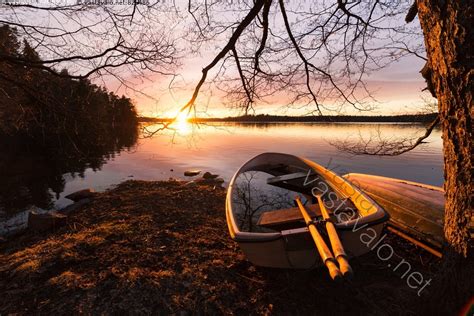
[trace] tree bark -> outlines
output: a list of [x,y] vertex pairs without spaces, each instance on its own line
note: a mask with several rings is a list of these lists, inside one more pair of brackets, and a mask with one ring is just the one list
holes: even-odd
[[428,84],[432,86],[438,101],[440,120],[443,138],[445,190],[446,197],[444,230],[447,247],[447,256],[467,257],[472,255],[472,247],[469,229],[473,208],[473,136],[473,125],[474,113],[473,109],[474,47],[474,1],[418,0],[418,11],[420,23],[424,33],[429,69],[426,73]]
[[473,149],[473,125],[474,113],[473,109],[474,45],[474,0],[417,0],[419,20],[424,33],[428,61],[422,72],[432,93],[438,100],[440,123],[442,129],[444,162],[444,185],[446,201],[444,219],[444,232],[446,243],[443,257],[444,261],[427,302],[421,310],[439,314],[452,314],[457,312],[460,307],[468,301],[473,292],[474,259],[472,253],[472,241],[469,230],[473,209]]

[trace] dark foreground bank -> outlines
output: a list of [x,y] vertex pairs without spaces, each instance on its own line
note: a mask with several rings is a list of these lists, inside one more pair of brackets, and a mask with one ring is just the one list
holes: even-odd
[[411,272],[419,271],[426,280],[434,275],[438,259],[390,235],[384,241],[395,249],[397,255],[388,261],[381,261],[376,252],[351,260],[356,275],[352,282],[338,285],[330,281],[325,270],[294,271],[259,268],[247,262],[235,243],[228,237],[224,211],[225,189],[203,184],[186,185],[178,181],[162,182],[127,181],[112,190],[98,195],[88,204],[71,214],[66,226],[49,234],[25,233],[0,244],[0,314],[78,314],[120,314],[125,313],[142,314],[173,313],[181,315],[201,313],[251,314],[313,314],[324,313],[347,314],[408,314],[422,309],[430,292],[429,285],[419,295],[419,289],[410,288],[403,270],[395,271],[387,265],[406,260],[411,264]]

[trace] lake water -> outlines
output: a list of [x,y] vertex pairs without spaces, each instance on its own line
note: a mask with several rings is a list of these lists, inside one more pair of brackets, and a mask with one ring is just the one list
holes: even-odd
[[365,139],[379,133],[385,138],[395,139],[404,138],[413,138],[423,134],[425,128],[420,124],[325,124],[282,123],[278,124],[225,124],[191,126],[180,124],[175,131],[162,132],[150,138],[141,138],[133,149],[122,152],[111,159],[97,172],[87,168],[83,178],[73,178],[66,176],[66,187],[56,204],[63,205],[69,201],[62,198],[65,194],[88,187],[101,191],[126,179],[160,180],[172,177],[184,179],[184,170],[197,169],[219,174],[227,181],[243,163],[254,156],[263,152],[283,152],[305,157],[332,169],[340,174],[351,172],[374,174],[415,181],[439,186],[443,184],[441,132],[436,129],[426,143],[412,151],[396,157],[356,156],[337,150],[330,142],[352,138],[358,141],[361,136]]
[[63,197],[72,192],[86,188],[92,188],[98,191],[103,191],[125,180],[131,179],[152,180],[162,180],[171,178],[190,179],[183,176],[184,170],[195,169],[216,173],[228,181],[241,164],[254,156],[263,152],[282,152],[306,157],[341,174],[352,172],[374,174],[415,181],[439,186],[443,184],[441,132],[436,129],[425,143],[412,151],[397,157],[355,156],[338,150],[328,142],[340,140],[366,138],[380,134],[383,138],[395,140],[401,138],[414,138],[424,133],[424,127],[420,124],[375,124],[321,123],[315,124],[299,123],[245,124],[227,123],[193,126],[181,121],[174,129],[161,132],[150,138],[140,137],[133,147],[106,157],[101,167],[87,168],[79,174],[63,174],[64,186],[58,190],[49,189],[57,207],[63,207],[71,202]]

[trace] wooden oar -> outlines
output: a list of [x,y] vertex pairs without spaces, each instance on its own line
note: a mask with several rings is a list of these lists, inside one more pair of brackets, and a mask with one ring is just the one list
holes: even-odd
[[334,257],[323,239],[319,233],[316,227],[308,213],[302,203],[299,197],[297,197],[296,200],[298,206],[307,225],[311,235],[315,243],[316,247],[323,262],[329,271],[330,276],[333,280],[338,281],[342,280],[342,276],[341,272],[337,266],[336,261]]
[[335,226],[330,220],[330,216],[328,211],[325,206],[320,195],[317,195],[316,197],[318,201],[323,218],[326,220],[326,229],[331,243],[331,247],[339,265],[340,270],[345,278],[351,278],[353,275],[353,271],[348,261],[348,257],[344,249],[339,237]]

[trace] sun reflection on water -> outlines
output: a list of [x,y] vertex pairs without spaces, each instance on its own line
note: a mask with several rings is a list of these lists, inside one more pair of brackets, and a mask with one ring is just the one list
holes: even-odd
[[180,112],[177,117],[175,122],[171,125],[173,129],[174,129],[181,135],[185,135],[189,134],[192,130],[192,127],[190,122],[189,121],[187,112]]

